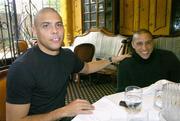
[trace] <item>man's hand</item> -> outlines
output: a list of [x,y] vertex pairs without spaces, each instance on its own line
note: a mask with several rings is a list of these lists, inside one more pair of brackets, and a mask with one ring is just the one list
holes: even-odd
[[89,103],[88,101],[84,100],[83,100],[78,99],[63,107],[55,110],[48,113],[32,115],[28,115],[29,110],[30,106],[30,104],[22,104],[24,105],[14,104],[6,103],[6,115],[7,121],[16,121],[14,120],[23,121],[50,121],[59,120],[65,117],[69,117],[76,116],[78,114],[88,114],[92,113],[92,110],[94,110],[94,106]]
[[112,57],[112,63],[115,63],[121,61],[126,58],[131,57],[131,55],[129,54],[123,54],[125,55],[121,55]]
[[87,101],[85,100],[78,99],[70,103],[66,106],[64,108],[65,117],[69,117],[76,116],[78,114],[91,114],[92,112],[93,109],[94,111],[94,106]]

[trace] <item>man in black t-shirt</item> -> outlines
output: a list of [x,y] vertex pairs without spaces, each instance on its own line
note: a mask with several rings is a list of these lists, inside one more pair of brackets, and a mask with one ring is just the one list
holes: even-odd
[[105,67],[113,62],[118,62],[129,56],[129,55],[120,56],[114,57],[110,60],[103,60],[86,63],[82,62],[71,50],[67,49],[62,49],[61,47],[64,37],[64,29],[61,16],[54,9],[50,8],[44,8],[39,11],[35,17],[34,22],[34,26],[33,31],[37,36],[37,45],[31,48],[25,53],[16,60],[11,66],[8,73],[7,82],[6,119],[6,121],[18,121],[22,120],[24,121],[28,120],[33,121],[50,121],[61,120],[65,117],[69,117],[74,116],[78,114],[87,114],[91,113],[94,108],[88,101],[84,100],[78,99],[65,106],[65,98],[68,78],[71,73],[84,73],[86,74],[95,72]]
[[142,29],[133,34],[133,38],[131,43],[132,45],[132,57],[124,60],[119,64],[118,71],[118,77],[117,92],[124,91],[125,87],[130,85],[134,85],[142,87],[149,86],[149,85],[154,83],[159,80],[164,79],[166,79],[170,81],[179,82],[180,80],[180,62],[176,56],[171,52],[166,50],[156,49],[154,47],[154,41],[152,37],[152,35],[148,30]]

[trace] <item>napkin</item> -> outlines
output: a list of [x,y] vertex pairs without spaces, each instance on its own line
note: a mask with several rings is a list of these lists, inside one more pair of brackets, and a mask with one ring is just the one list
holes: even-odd
[[147,87],[143,88],[143,94],[145,95],[149,95],[154,94],[156,90],[162,90],[163,85],[167,83],[171,83],[173,82],[163,79],[161,80],[160,80],[153,84]]
[[100,100],[93,104],[95,107],[95,109],[92,114],[88,114],[80,115],[76,116],[72,121],[111,121],[126,120],[126,118],[127,114],[125,110],[119,106],[114,104],[114,103],[107,98],[105,97],[101,98]]

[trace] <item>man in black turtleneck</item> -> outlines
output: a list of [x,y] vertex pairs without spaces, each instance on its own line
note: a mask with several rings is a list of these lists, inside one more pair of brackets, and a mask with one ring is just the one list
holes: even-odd
[[161,79],[165,79],[176,82],[180,82],[180,62],[176,56],[171,52],[166,50],[156,49],[154,47],[154,41],[152,37],[152,35],[148,30],[142,29],[133,34],[132,45],[133,50],[132,51],[132,57],[126,59],[119,64],[118,71],[118,77],[117,92],[124,91],[125,87],[130,85],[134,85],[142,87],[148,86],[152,84]]

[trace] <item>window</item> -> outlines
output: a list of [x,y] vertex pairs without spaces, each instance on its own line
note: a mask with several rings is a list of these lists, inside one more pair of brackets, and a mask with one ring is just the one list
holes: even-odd
[[83,32],[84,32],[91,28],[104,28],[111,32],[113,32],[113,2],[115,1],[109,0],[81,0],[84,2],[82,2],[83,7],[82,7],[83,9],[83,13],[82,11],[83,15],[82,14],[83,21]]
[[172,10],[172,20],[171,25],[172,23],[171,27],[171,31],[173,35],[180,35],[180,1],[178,0],[174,0],[172,3],[172,7],[173,5]]

